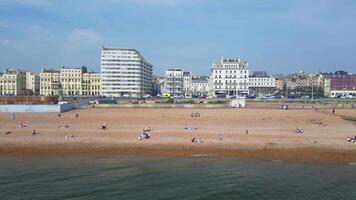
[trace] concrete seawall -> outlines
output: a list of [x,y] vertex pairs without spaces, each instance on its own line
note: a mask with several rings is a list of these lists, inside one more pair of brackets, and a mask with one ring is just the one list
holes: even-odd
[[228,104],[97,104],[93,107],[98,108],[230,108],[232,107]]
[[[334,107],[338,109],[356,109],[356,104],[352,103],[344,103],[332,104],[330,103],[326,104],[322,104],[315,102],[316,103],[292,102],[246,102],[246,108],[253,109],[281,109],[283,105],[288,105],[290,109],[312,109],[316,108],[321,109],[331,109]],[[179,104],[139,104],[125,103],[123,104],[97,104],[93,106],[96,108],[205,108],[209,109],[218,108],[231,108],[231,105],[229,103],[223,104]]]
[[18,104],[14,104],[0,105],[0,112],[65,112],[74,109],[74,105],[70,103],[66,104],[59,105],[57,104],[51,105],[34,105]]

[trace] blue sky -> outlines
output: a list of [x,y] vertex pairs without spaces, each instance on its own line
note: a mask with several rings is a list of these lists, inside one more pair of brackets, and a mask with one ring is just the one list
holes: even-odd
[[180,68],[200,74],[209,74],[212,62],[222,56],[237,56],[249,61],[251,71],[264,69],[270,73],[285,73],[303,70],[310,72],[344,70],[356,73],[356,0],[267,0],[148,0],[0,0],[0,69],[11,68],[20,68],[32,71],[40,71],[43,67],[58,68],[62,66],[77,66],[86,65],[89,69],[100,70],[100,52],[102,46],[137,48],[147,60],[153,64],[155,74],[161,74],[167,68]]

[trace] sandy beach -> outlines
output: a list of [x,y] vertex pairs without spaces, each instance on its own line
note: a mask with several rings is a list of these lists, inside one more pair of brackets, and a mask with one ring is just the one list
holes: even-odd
[[[92,154],[119,154],[177,156],[200,156],[205,155],[234,156],[273,160],[280,160],[296,162],[308,162],[343,164],[356,162],[356,143],[347,142],[346,138],[356,136],[356,122],[342,119],[340,116],[356,117],[356,109],[338,109],[334,116],[329,109],[321,110],[303,109],[291,110],[269,109],[142,109],[138,108],[130,109],[106,109],[92,108],[76,110],[64,113],[59,118],[58,113],[15,113],[15,119],[11,119],[11,113],[0,113],[0,155],[59,155]],[[151,128],[151,139],[137,140],[145,127]],[[190,140],[194,138],[202,138],[203,143],[194,143]],[[191,117],[191,112],[198,112],[201,117]],[[107,130],[102,130],[101,126],[104,121],[107,125]],[[26,123],[26,127],[19,128],[20,123]],[[31,136],[34,129],[40,134]],[[296,129],[304,130],[301,133],[295,133]],[[71,134],[74,138],[64,138]],[[11,134],[3,134],[7,131],[11,131]],[[69,128],[59,127],[69,125]],[[190,130],[185,128],[197,129]]]

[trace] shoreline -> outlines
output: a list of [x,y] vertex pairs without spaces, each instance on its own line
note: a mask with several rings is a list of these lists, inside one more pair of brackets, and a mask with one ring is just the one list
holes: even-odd
[[206,156],[229,157],[247,158],[261,160],[275,160],[292,163],[321,164],[328,164],[345,165],[353,163],[356,163],[356,151],[348,149],[335,149],[315,147],[283,148],[278,148],[272,147],[264,149],[232,148],[228,148],[213,146],[206,146],[202,145],[198,146],[168,145],[134,145],[130,144],[122,145],[99,145],[91,146],[87,144],[39,144],[35,145],[5,145],[0,146],[0,155],[3,156],[75,156],[90,155],[103,155],[107,156],[114,155],[145,156],[183,157]]

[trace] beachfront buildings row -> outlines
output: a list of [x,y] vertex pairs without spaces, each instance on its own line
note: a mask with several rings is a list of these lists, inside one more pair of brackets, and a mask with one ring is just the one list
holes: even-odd
[[158,81],[160,91],[157,93],[164,94],[170,93],[169,94],[174,97],[200,97],[208,95],[209,83],[209,77],[202,75],[196,75],[190,72],[185,71],[182,69],[169,69],[165,71],[165,75]]
[[212,64],[211,73],[210,77],[203,75],[195,75],[182,69],[170,69],[166,70],[164,75],[159,82],[161,89],[160,94],[168,93],[172,96],[177,97],[202,97],[207,96],[224,98],[232,96],[246,97],[247,95],[260,96],[273,95],[276,89],[275,78],[269,76],[265,73],[259,74],[258,72],[251,76],[249,74],[249,70],[247,61],[241,61],[239,57],[233,58],[228,58],[222,57],[219,61]]
[[87,67],[63,67],[59,70],[51,69],[44,69],[38,74],[17,70],[8,69],[0,74],[0,95],[33,95],[56,96],[95,96],[118,97],[142,97],[148,95],[153,95],[169,93],[172,97],[214,97],[227,98],[236,96],[241,97],[267,97],[271,96],[290,97],[337,97],[356,96],[355,75],[351,75],[341,71],[334,74],[316,73],[306,73],[302,72],[284,75],[269,76],[265,71],[256,71],[251,76],[248,62],[242,60],[238,57],[222,57],[211,65],[210,76],[197,75],[179,68],[171,68],[166,70],[163,77],[153,77],[153,67],[137,50],[129,48],[114,48],[102,47],[101,52],[101,73],[88,72]]
[[153,71],[153,66],[148,62],[145,59],[136,49],[122,48],[111,48],[103,47],[101,54],[101,64],[102,86],[102,96],[121,97],[121,96],[128,97],[138,97],[149,94],[153,93],[153,84],[152,79]]
[[7,69],[2,73],[0,73],[0,95],[39,95],[40,87],[39,76],[30,72],[26,72],[18,69],[14,70],[15,69]]
[[101,96],[101,77],[100,73],[88,72],[86,66],[76,68],[74,67],[69,68],[63,67],[59,70],[47,69],[43,69],[39,75],[40,79],[40,95],[47,96]]

